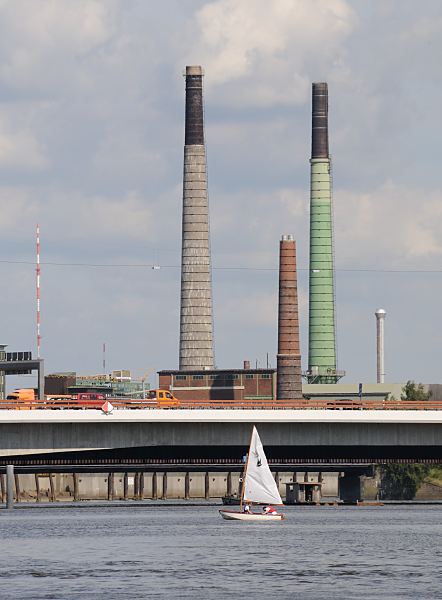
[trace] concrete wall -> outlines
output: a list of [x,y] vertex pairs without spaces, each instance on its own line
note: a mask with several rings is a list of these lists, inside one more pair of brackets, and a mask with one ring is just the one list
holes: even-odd
[[[143,478],[142,495],[136,491],[135,473],[127,473],[127,499],[162,499],[177,500],[186,499],[186,472],[167,473],[166,479],[163,472],[156,473],[156,492],[154,482],[154,473],[140,473]],[[229,493],[228,472],[212,472],[189,472],[188,477],[188,500],[217,499]],[[77,500],[109,500],[109,473],[77,473]],[[20,493],[19,501],[37,501],[37,479],[38,477],[39,497],[41,502],[52,501],[52,495],[49,474],[42,474],[16,474],[16,480]],[[51,475],[55,501],[73,501],[75,493],[74,475],[70,473],[55,473]],[[295,481],[304,481],[305,472],[279,472],[272,474],[276,477],[281,497],[285,498],[286,488],[285,484]],[[323,495],[336,496],[338,492],[338,473],[323,473]],[[124,473],[113,473],[113,500],[124,500]],[[231,493],[238,493],[240,489],[239,473],[231,472]],[[5,475],[0,475],[0,501],[5,502]],[[319,473],[307,473],[309,481],[318,481]],[[208,495],[205,491],[208,482]]]
[[[66,450],[85,450],[112,448],[156,447],[160,446],[207,447],[220,447],[219,454],[223,447],[248,447],[252,423],[155,423],[141,422],[123,423],[113,422],[111,417],[98,423],[79,422],[73,423],[0,423],[0,456]],[[399,448],[404,446],[421,447],[442,446],[442,423],[425,422],[417,423],[324,422],[310,423],[282,422],[278,423],[263,423],[259,425],[260,434],[265,446],[324,447],[343,446],[388,447]]]

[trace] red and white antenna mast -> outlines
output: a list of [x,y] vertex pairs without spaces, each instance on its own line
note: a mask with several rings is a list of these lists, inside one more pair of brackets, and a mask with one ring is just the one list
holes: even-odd
[[37,223],[36,232],[36,290],[37,312],[36,318],[37,330],[37,358],[40,359],[40,347],[41,343],[40,326],[40,262],[40,231],[39,226]]

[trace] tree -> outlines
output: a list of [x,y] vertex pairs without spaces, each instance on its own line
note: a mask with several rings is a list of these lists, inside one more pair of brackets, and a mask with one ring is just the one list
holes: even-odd
[[397,500],[410,500],[414,498],[417,491],[424,481],[429,472],[430,467],[428,465],[416,464],[405,465],[397,464],[390,464],[383,467],[382,488],[382,495],[384,499]]
[[401,396],[401,400],[412,401],[426,401],[430,399],[431,395],[431,391],[426,392],[422,383],[417,384],[413,381],[408,380],[402,390]]

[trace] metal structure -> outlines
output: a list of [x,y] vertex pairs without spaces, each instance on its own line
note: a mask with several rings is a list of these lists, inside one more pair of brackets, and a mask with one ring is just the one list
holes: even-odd
[[279,287],[278,332],[277,375],[277,397],[278,401],[302,399],[301,355],[300,350],[298,303],[296,261],[296,244],[292,235],[283,235],[280,244]]
[[[37,388],[38,399],[43,400],[44,398],[44,359],[34,359],[30,358],[30,353],[6,353],[6,360],[0,360],[0,372],[2,372],[6,375],[14,375],[28,373],[36,370],[38,379]],[[23,358],[14,359],[14,354],[23,355]]]
[[37,223],[36,229],[36,323],[37,345],[37,358],[40,359],[41,355],[40,349],[41,351],[40,315],[40,277],[41,273],[40,260],[40,229]]
[[206,369],[214,369],[212,294],[212,287],[207,180],[206,155],[204,136],[203,87],[203,72],[201,66],[186,66],[186,84],[185,133],[183,188],[182,247],[179,370]]
[[377,350],[377,383],[384,383],[385,379],[384,352],[384,325],[385,321],[386,311],[382,309],[378,309],[375,313],[376,319],[376,328],[377,336],[376,334]]
[[309,383],[336,383],[345,373],[337,370],[335,324],[335,299],[334,276],[332,188],[331,179],[331,165],[328,138],[328,83],[312,83],[312,142],[311,161],[310,239],[309,290],[309,347],[308,370],[304,375]]
[[[0,371],[0,400],[4,399],[6,394],[4,393],[6,392],[5,385],[5,373],[2,371]],[[5,350],[7,346],[6,344],[0,344],[0,361],[2,361],[6,359],[6,354]]]

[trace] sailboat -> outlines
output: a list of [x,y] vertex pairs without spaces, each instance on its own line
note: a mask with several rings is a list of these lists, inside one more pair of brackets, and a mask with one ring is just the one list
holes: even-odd
[[244,512],[242,507],[245,503],[249,504],[254,503],[282,505],[282,501],[275,481],[271,473],[258,432],[254,425],[252,432],[251,440],[243,475],[239,510],[227,510],[223,509],[219,510],[220,515],[226,520],[259,521],[265,522],[278,520],[282,520],[285,516],[281,513],[264,513]]

